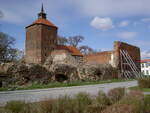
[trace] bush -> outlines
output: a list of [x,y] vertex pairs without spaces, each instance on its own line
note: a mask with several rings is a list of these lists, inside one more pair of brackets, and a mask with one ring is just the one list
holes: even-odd
[[88,105],[86,108],[83,113],[102,113],[100,112],[104,109],[100,106],[95,104],[91,105]]
[[138,79],[138,84],[140,88],[150,88],[150,77],[146,78],[142,78]]
[[71,97],[67,96],[62,96],[64,97],[59,97],[59,99],[55,101],[57,102],[55,103],[54,104],[52,113],[77,113],[75,108],[76,104],[75,106],[73,99]]
[[125,94],[125,88],[115,88],[111,90],[108,92],[108,95],[110,99],[111,103],[114,103],[120,100]]
[[144,99],[144,112],[146,113],[150,113],[150,95],[146,95]]
[[102,107],[102,109],[106,107],[111,104],[110,101],[110,100],[104,92],[100,91],[99,92],[96,98],[96,104],[97,104]]
[[131,91],[130,93],[124,96],[121,100],[109,107],[105,109],[102,113],[123,113],[121,112],[126,113],[144,113],[144,96],[141,92],[137,91]]
[[77,94],[74,98],[74,100],[76,107],[75,105],[76,113],[83,113],[83,110],[84,112],[87,107],[88,106],[92,104],[92,100],[90,96],[89,95],[89,94],[81,92],[82,93]]
[[48,99],[50,100],[46,100],[39,102],[39,112],[42,113],[48,113],[52,112],[53,108],[54,104],[55,106],[56,100],[52,99]]
[[97,97],[93,99],[94,101],[92,104],[87,106],[84,112],[85,113],[99,113],[103,110],[110,105],[110,101],[106,94],[104,92],[100,91],[99,91],[97,96],[95,96]]
[[26,102],[18,101],[11,101],[7,103],[5,107],[5,109],[13,113],[19,113],[24,109],[26,104],[24,103]]
[[134,112],[132,113],[143,113],[144,109],[144,96],[142,92],[138,91],[132,91],[124,97],[120,102],[119,100],[119,104],[125,104],[131,106]]
[[115,104],[107,108],[103,111],[100,113],[135,113],[131,106],[130,105],[120,104]]

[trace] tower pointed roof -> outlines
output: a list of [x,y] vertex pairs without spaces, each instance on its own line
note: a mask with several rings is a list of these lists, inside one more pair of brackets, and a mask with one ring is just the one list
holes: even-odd
[[42,4],[41,11],[38,15],[38,18],[42,18],[46,19],[46,15],[47,15],[44,11],[43,2]]
[[35,21],[30,25],[25,28],[27,28],[31,26],[36,24],[40,24],[47,25],[48,26],[57,28],[57,26],[53,24],[53,23],[48,20],[47,19],[46,15],[47,15],[44,11],[44,7],[42,2],[41,12],[39,13],[38,14],[38,19]]
[[44,12],[44,9],[43,4],[42,2],[41,12],[45,13]]

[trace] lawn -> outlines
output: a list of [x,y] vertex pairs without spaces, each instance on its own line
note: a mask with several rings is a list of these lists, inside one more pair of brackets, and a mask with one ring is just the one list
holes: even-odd
[[107,83],[120,82],[131,81],[134,79],[130,80],[118,79],[112,79],[110,80],[95,81],[77,81],[66,83],[55,82],[44,85],[42,84],[33,84],[29,86],[27,86],[21,87],[23,86],[19,87],[21,86],[16,86],[9,88],[0,88],[0,91],[5,91],[20,90],[24,90],[37,89],[52,88],[61,87],[65,87],[78,86],[87,85],[91,85],[102,84]]
[[128,89],[133,90],[139,90],[145,92],[150,92],[150,88],[141,88],[137,86],[133,87],[131,87]]

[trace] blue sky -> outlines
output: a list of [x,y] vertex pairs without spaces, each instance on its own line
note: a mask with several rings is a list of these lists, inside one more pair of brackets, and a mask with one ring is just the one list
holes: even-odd
[[37,19],[37,13],[41,12],[40,11],[42,1],[43,2],[45,10],[48,16],[49,20],[59,27],[58,33],[60,35],[68,37],[68,36],[81,35],[85,37],[85,39],[81,45],[88,45],[93,48],[99,50],[111,50],[113,47],[113,41],[121,41],[129,43],[137,46],[141,48],[141,53],[143,58],[149,58],[150,56],[150,25],[150,0],[0,0],[0,11],[4,12],[4,17],[0,19],[0,31],[3,31],[16,38],[16,47],[20,49],[24,49],[25,41],[25,27],[30,24]]

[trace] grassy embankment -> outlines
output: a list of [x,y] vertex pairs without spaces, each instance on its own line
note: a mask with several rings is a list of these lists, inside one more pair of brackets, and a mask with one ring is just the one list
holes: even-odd
[[150,92],[150,88],[141,88],[138,86],[134,86],[136,87],[131,87],[128,89],[133,90],[138,90],[144,92]]
[[52,88],[61,87],[65,87],[78,86],[87,85],[91,85],[102,84],[107,83],[120,82],[131,81],[134,79],[130,80],[118,79],[112,79],[110,80],[93,81],[77,81],[65,83],[57,82],[50,83],[45,85],[41,84],[33,84],[29,86],[22,86],[20,87],[16,86],[9,88],[0,88],[0,91],[5,91],[20,90],[24,90],[37,89]]
[[150,77],[146,77],[138,79],[138,86],[128,88],[131,90],[138,90],[144,92],[150,92]]

